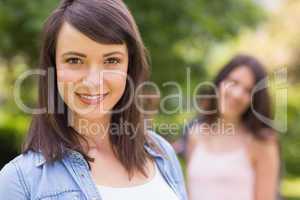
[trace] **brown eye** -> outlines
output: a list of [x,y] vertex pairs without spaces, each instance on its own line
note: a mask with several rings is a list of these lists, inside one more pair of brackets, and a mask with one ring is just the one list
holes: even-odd
[[77,58],[69,58],[65,60],[67,61],[66,62],[72,65],[84,64],[83,63],[83,61],[81,59]]
[[120,63],[120,59],[118,58],[113,57],[106,59],[104,63],[107,64],[119,64]]
[[232,86],[236,85],[238,83],[234,80],[230,79],[225,79],[227,80],[224,80],[225,85],[229,87]]
[[235,80],[231,79],[228,81],[229,85],[230,86],[237,86],[240,84]]
[[230,83],[233,85],[237,85],[239,83],[235,80],[230,80]]

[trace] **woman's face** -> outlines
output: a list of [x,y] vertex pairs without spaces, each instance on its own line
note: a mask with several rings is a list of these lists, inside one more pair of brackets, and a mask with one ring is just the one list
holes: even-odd
[[248,108],[251,102],[251,91],[255,83],[255,79],[253,74],[251,70],[246,66],[240,66],[232,71],[220,84],[220,95],[219,106],[221,114],[226,118],[235,119],[239,118]]
[[65,22],[60,30],[57,41],[56,52],[56,57],[57,81],[59,92],[64,101],[71,111],[84,118],[93,119],[98,119],[102,117],[107,113],[113,109],[113,108],[122,96],[125,90],[128,65],[128,53],[126,44],[117,45],[115,44],[104,44],[93,41],[66,22]]

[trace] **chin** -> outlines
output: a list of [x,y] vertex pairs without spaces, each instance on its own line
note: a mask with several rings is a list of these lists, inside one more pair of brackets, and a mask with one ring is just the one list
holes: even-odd
[[110,112],[103,113],[105,112],[93,111],[89,113],[77,113],[79,116],[90,121],[96,121],[104,118],[105,116],[106,118],[109,114],[108,113]]
[[240,117],[240,112],[238,112],[236,111],[232,109],[228,111],[221,114],[226,118],[231,119],[241,118]]

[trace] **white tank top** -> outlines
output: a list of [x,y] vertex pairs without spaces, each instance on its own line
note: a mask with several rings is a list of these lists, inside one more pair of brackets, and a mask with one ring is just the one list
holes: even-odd
[[254,170],[251,165],[250,159],[244,146],[230,152],[214,153],[207,151],[203,144],[199,143],[196,147],[192,155],[187,168],[188,170],[188,176],[189,200],[218,200],[222,199],[229,200],[254,200]]
[[125,187],[111,187],[99,185],[97,185],[98,188],[101,196],[103,200],[122,200],[120,199],[136,200],[179,200],[179,199],[175,193],[167,183],[162,176],[155,162],[155,174],[153,178],[151,180],[144,184],[135,186]]

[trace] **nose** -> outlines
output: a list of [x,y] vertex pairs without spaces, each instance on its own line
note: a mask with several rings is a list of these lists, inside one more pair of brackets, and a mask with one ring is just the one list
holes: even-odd
[[103,75],[102,70],[96,67],[91,67],[88,72],[83,81],[84,81],[84,84],[94,88],[100,88],[98,87],[103,86]]
[[239,99],[242,98],[243,94],[243,89],[240,87],[236,87],[232,89],[231,92],[231,96],[235,98],[235,99]]

